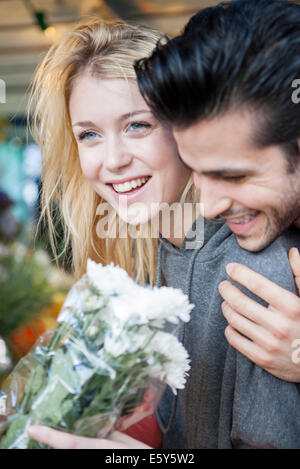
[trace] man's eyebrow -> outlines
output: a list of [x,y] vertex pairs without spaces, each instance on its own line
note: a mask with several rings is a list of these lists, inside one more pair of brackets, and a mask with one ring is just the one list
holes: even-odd
[[[151,111],[147,109],[143,109],[145,110],[139,110],[127,113],[124,114],[120,116],[119,120],[122,121],[140,114],[149,113],[151,114]],[[72,127],[78,126],[83,127],[97,127],[97,125],[93,122],[89,120],[85,121],[82,121],[72,124]]]
[[[218,177],[227,176],[251,175],[255,174],[255,172],[252,168],[220,168],[218,169],[202,171],[201,173],[202,175]],[[197,170],[192,168],[184,162],[180,154],[179,155],[179,159],[184,166],[188,169],[197,173]]]

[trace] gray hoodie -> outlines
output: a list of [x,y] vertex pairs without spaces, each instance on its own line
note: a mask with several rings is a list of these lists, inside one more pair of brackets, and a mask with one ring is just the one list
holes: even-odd
[[[219,224],[205,221],[203,247],[197,250],[185,249],[187,237],[179,249],[161,237],[158,261],[158,283],[182,289],[189,297],[190,301],[195,305],[189,322],[180,326],[178,333],[180,339],[187,349],[191,358],[191,367],[185,389],[179,391],[175,397],[169,387],[166,389],[157,412],[158,419],[164,434],[162,448],[300,448],[300,384],[291,383],[280,380],[259,367],[228,345],[224,333],[227,323],[221,311],[222,299],[218,291],[218,286],[221,281],[228,278],[224,267],[230,262],[241,262],[292,292],[297,292],[289,264],[287,254],[289,247],[300,246],[300,233],[292,227],[262,252],[252,253],[240,248],[235,237],[226,224]],[[262,304],[267,304],[239,285],[242,290]]]

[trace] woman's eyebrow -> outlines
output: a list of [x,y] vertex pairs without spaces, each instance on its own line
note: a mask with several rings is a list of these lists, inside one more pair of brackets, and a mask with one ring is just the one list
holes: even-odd
[[[126,113],[120,116],[119,120],[125,120],[129,118],[133,117],[140,114],[149,113],[151,114],[151,111],[147,109],[143,109],[145,110],[139,110],[131,112]],[[87,121],[80,121],[73,124],[72,123],[72,127],[78,126],[83,127],[96,127],[97,125],[93,122],[89,120]]]
[[151,111],[147,109],[141,109],[143,110],[139,110],[123,114],[124,115],[120,116],[120,120],[125,120],[131,117],[133,117],[139,114],[150,113],[151,115]]
[[81,122],[77,122],[72,125],[72,127],[78,126],[82,127],[86,127],[95,126],[95,125],[96,124],[91,121],[83,121]]

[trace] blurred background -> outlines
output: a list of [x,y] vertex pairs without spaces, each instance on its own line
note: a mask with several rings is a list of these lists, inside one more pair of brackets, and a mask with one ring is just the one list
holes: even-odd
[[39,335],[49,328],[55,327],[56,319],[68,291],[72,285],[73,281],[67,258],[57,266],[53,260],[46,229],[37,230],[37,221],[39,217],[39,197],[41,170],[41,160],[40,151],[27,130],[26,121],[27,94],[36,68],[53,42],[80,20],[89,15],[97,15],[104,19],[115,19],[120,18],[132,24],[145,24],[161,30],[171,36],[178,34],[193,13],[206,6],[217,4],[217,1],[203,0],[62,0],[0,0],[0,383],[9,372],[16,362],[30,350]]
[[220,2],[212,0],[20,0],[0,0],[0,380],[20,357],[27,353],[39,335],[48,328],[54,327],[57,315],[73,280],[66,262],[58,267],[53,261],[47,237],[46,230],[36,236],[36,228],[39,215],[39,195],[41,168],[39,148],[34,142],[26,127],[27,92],[37,66],[52,43],[72,27],[79,20],[88,15],[97,15],[105,19],[113,19],[120,18],[132,24],[145,24],[161,30],[171,36],[178,34],[192,15],[204,7],[215,5]]

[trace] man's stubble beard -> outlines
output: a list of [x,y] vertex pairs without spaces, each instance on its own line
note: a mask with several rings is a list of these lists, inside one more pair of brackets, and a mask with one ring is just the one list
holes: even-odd
[[[257,245],[251,249],[247,249],[247,247],[241,246],[241,247],[252,252],[258,252],[265,249],[273,242],[300,217],[300,186],[298,191],[292,191],[288,196],[286,195],[284,199],[282,197],[282,202],[279,208],[271,207],[265,215],[267,219],[267,224],[261,237],[260,241],[257,241]],[[248,235],[237,235],[237,240],[246,241],[247,243]],[[300,174],[299,176],[299,187],[300,185]]]

